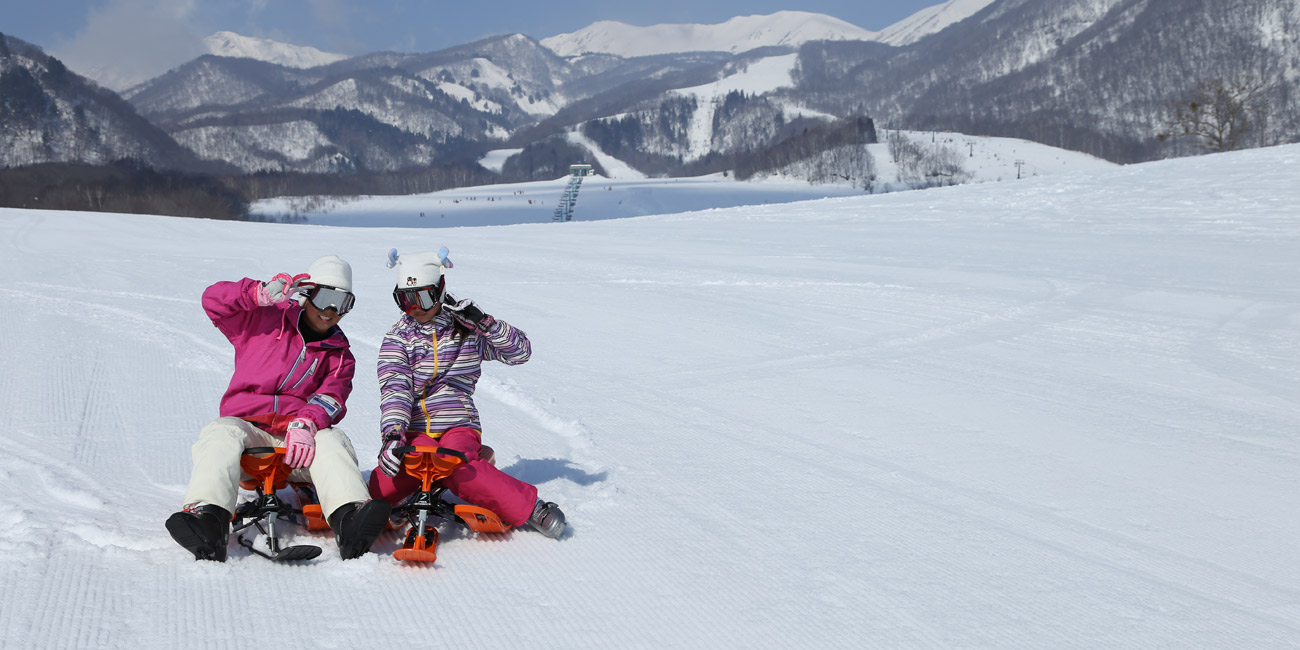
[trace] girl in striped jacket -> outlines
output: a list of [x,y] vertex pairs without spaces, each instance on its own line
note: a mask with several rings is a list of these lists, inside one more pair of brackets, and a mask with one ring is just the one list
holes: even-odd
[[512,366],[528,361],[532,348],[524,332],[485,313],[471,300],[458,300],[445,291],[445,269],[452,267],[445,246],[437,253],[389,254],[389,267],[398,266],[398,279],[393,295],[403,314],[382,340],[378,361],[383,441],[376,470],[371,475],[369,486],[371,497],[396,505],[419,488],[419,481],[401,471],[401,463],[394,450],[405,445],[439,446],[460,451],[470,459],[442,482],[456,497],[496,512],[505,522],[517,527],[527,523],[549,537],[558,538],[565,529],[565,517],[555,504],[538,499],[536,487],[498,470],[487,458],[481,458],[481,423],[472,397],[484,361],[496,360]]

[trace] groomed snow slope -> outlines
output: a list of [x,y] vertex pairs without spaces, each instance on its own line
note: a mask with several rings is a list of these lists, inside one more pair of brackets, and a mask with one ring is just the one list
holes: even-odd
[[[1300,254],[1300,147],[1293,146],[1003,183],[618,220],[437,230],[299,226],[0,209],[0,404],[0,648],[434,648],[1294,648],[1300,639],[1300,522]],[[373,555],[342,563],[329,537],[301,534],[327,550],[306,566],[277,566],[233,546],[227,564],[197,563],[168,539],[161,522],[178,506],[189,471],[189,445],[215,412],[231,368],[231,349],[200,310],[199,293],[212,281],[301,270],[318,255],[335,251],[353,262],[360,302],[344,322],[360,364],[345,427],[369,470],[377,450],[376,346],[396,315],[385,251],[434,249],[444,243],[452,250],[451,287],[528,332],[535,355],[524,367],[488,366],[477,399],[499,464],[565,506],[573,527],[559,542],[525,530],[491,541],[447,531],[435,566],[401,566],[388,555],[397,541],[385,536]]]

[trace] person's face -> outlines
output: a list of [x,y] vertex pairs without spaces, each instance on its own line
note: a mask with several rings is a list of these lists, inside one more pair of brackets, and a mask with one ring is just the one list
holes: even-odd
[[439,303],[432,308],[427,310],[417,307],[408,312],[411,317],[421,324],[425,324],[431,322],[441,310],[441,304]]
[[[438,284],[415,288],[408,288],[396,290],[394,294],[398,307],[419,323],[426,324],[433,320],[441,310],[441,302],[445,285],[445,279],[440,279]],[[431,307],[423,308],[423,304],[431,304]]]
[[319,334],[325,334],[340,321],[342,317],[338,314],[337,310],[332,307],[322,311],[313,305],[311,301],[307,299],[304,303],[306,325]]

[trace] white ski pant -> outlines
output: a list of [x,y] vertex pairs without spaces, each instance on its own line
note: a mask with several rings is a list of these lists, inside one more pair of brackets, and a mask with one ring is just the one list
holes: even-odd
[[[221,417],[206,426],[192,447],[193,470],[183,502],[184,506],[203,503],[219,506],[233,513],[236,507],[239,481],[245,477],[240,466],[240,457],[246,448],[263,446],[284,448],[285,440],[237,417]],[[315,456],[310,466],[294,470],[289,476],[289,481],[314,483],[326,519],[341,505],[370,499],[368,488],[362,479],[355,452],[347,435],[341,429],[330,428],[317,431]]]

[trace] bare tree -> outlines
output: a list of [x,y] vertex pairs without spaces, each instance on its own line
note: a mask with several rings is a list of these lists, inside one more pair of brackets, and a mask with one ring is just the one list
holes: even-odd
[[1211,151],[1220,152],[1235,150],[1245,145],[1248,134],[1253,130],[1262,129],[1266,121],[1269,108],[1267,94],[1271,84],[1259,78],[1247,77],[1233,81],[1217,79],[1201,81],[1172,106],[1166,122],[1169,131],[1158,136],[1162,142],[1169,137],[1190,137],[1199,141]]

